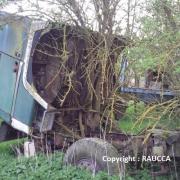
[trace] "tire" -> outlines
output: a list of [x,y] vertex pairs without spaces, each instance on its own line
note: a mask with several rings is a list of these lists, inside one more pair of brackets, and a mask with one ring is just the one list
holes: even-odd
[[110,175],[122,175],[123,173],[123,166],[119,162],[103,161],[103,156],[114,157],[119,157],[119,155],[115,147],[105,141],[101,139],[95,138],[85,138],[77,141],[69,147],[65,155],[64,160],[65,164],[68,165],[75,165],[81,167],[83,167],[89,170],[94,174],[98,172],[99,171],[105,171]]

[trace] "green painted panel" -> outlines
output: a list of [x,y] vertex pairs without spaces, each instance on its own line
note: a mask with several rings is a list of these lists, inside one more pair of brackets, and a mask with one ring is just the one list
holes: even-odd
[[11,56],[20,58],[22,57],[23,45],[25,40],[24,37],[24,27],[25,29],[23,22],[15,21],[14,22],[7,24],[3,26],[1,26],[0,33],[0,51],[1,51]]
[[19,121],[27,125],[31,126],[33,118],[34,118],[35,110],[35,101],[32,96],[28,93],[24,87],[22,79],[22,75],[21,73],[21,78],[20,82],[16,99],[15,107],[15,111],[14,112],[13,117]]
[[0,68],[0,109],[5,112],[10,114],[11,112],[12,105],[13,101],[13,98],[16,81],[16,73],[13,72],[15,61],[16,60],[6,55],[2,54],[1,53]]
[[11,118],[10,114],[6,113],[0,109],[0,118],[8,123],[10,123],[11,122]]
[[[0,117],[7,122],[11,121],[13,107],[16,100],[16,94],[14,95],[16,87],[16,85],[20,83],[16,81],[17,75],[18,74],[14,73],[15,62],[18,62],[22,60],[26,49],[27,44],[28,34],[30,25],[30,21],[28,18],[22,17],[24,18],[16,18],[12,21],[8,22],[8,24],[5,22],[0,22],[1,26],[0,27],[0,77]],[[23,95],[22,97],[25,98],[20,100],[23,101],[26,99]]]

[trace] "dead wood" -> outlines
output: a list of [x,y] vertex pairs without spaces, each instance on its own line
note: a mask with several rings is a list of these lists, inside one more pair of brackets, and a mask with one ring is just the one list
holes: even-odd
[[63,124],[60,124],[65,130],[71,132],[63,125],[66,124],[69,128],[69,123],[78,124],[82,136],[88,133],[88,127],[91,131],[96,131],[100,126],[101,122],[107,121],[106,125],[108,126],[109,131],[114,127],[113,123],[114,119],[115,107],[117,107],[118,99],[116,93],[118,85],[118,73],[115,67],[120,59],[119,57],[126,44],[124,38],[120,36],[112,36],[111,45],[106,46],[106,38],[96,32],[94,32],[77,27],[63,25],[62,27],[50,29],[49,32],[42,34],[38,42],[34,51],[32,68],[35,87],[41,96],[56,109],[81,109],[82,111],[77,110],[73,111],[63,111]]

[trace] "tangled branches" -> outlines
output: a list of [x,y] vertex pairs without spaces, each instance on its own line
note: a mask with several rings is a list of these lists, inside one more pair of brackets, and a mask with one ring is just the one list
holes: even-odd
[[71,26],[64,25],[58,28],[52,28],[49,32],[42,35],[35,49],[33,57],[33,75],[36,89],[44,99],[54,107],[61,110],[66,109],[76,109],[76,111],[65,110],[63,116],[63,121],[67,122],[74,121],[78,119],[81,119],[83,125],[87,125],[85,129],[89,128],[94,131],[102,125],[106,124],[108,130],[111,130],[113,126],[114,113],[115,113],[114,109],[118,103],[123,104],[119,97],[118,99],[116,92],[118,85],[118,72],[116,72],[115,67],[120,55],[126,44],[125,39],[119,36],[113,36],[111,46],[108,41],[108,47],[107,44],[106,38],[98,33]]

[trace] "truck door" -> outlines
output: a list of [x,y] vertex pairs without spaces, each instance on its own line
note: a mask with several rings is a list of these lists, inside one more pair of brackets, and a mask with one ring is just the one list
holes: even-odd
[[1,21],[0,28],[0,116],[5,122],[9,123],[11,119],[11,113],[13,109],[13,102],[16,95],[16,88],[18,85],[18,77],[20,74],[20,70],[19,68],[22,63],[21,59],[23,47],[23,29],[19,24],[19,23],[13,21],[12,23],[4,24]]

